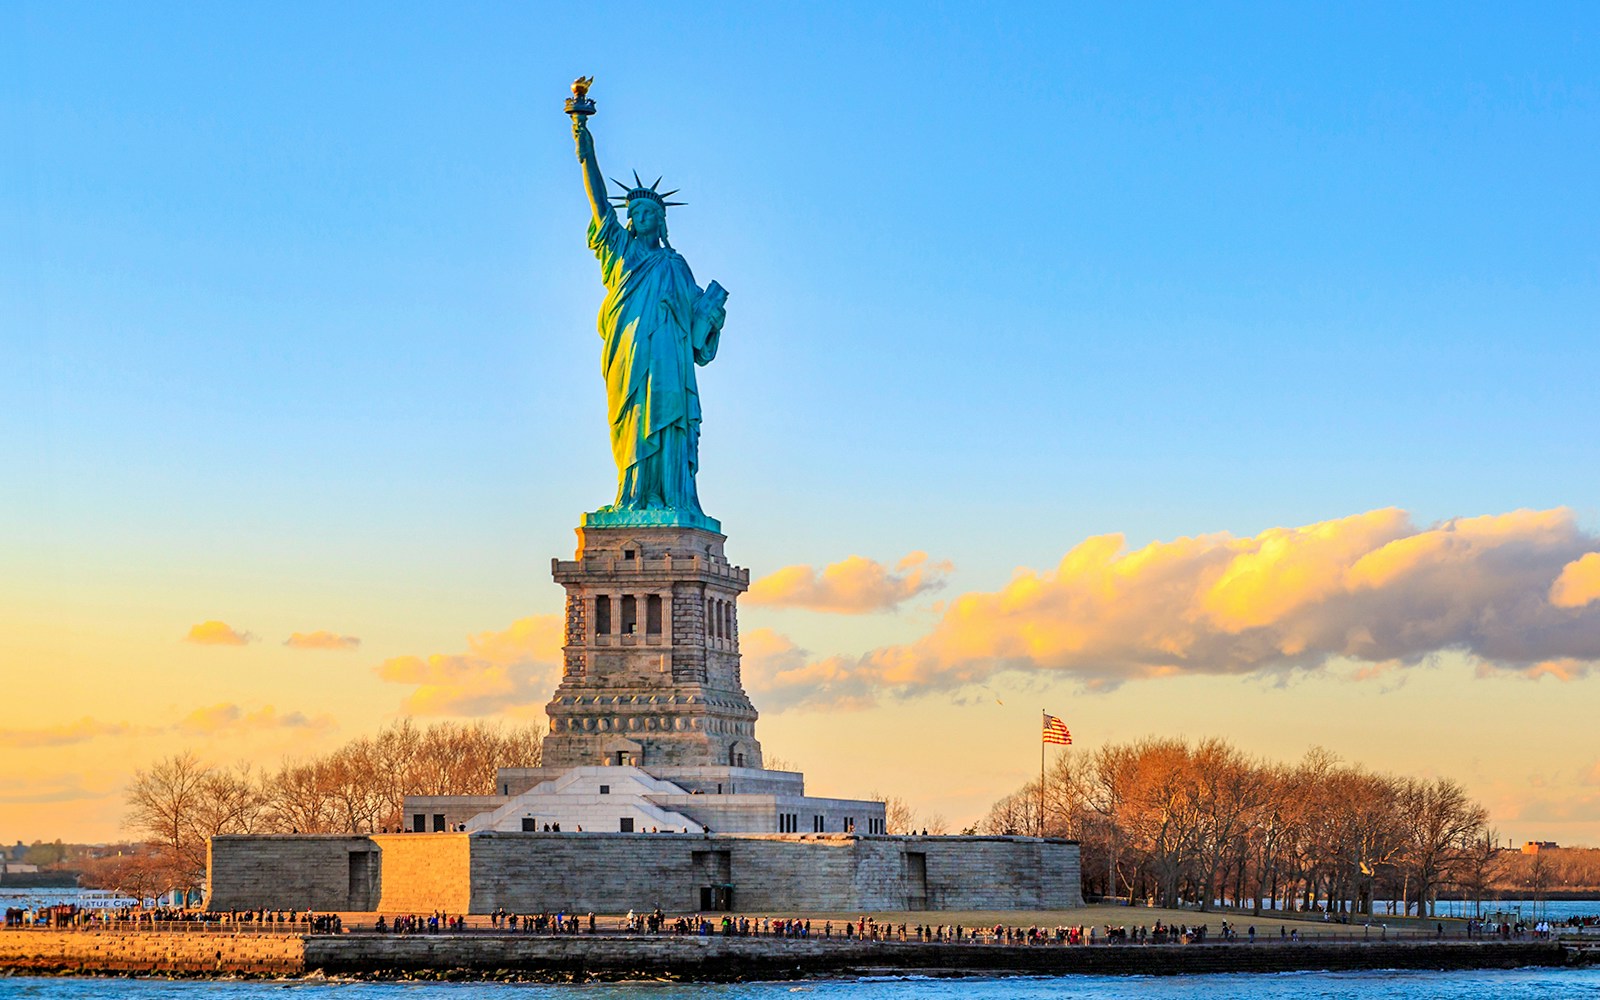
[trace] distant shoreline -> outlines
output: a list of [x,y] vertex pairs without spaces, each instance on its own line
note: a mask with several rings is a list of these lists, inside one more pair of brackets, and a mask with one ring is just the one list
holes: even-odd
[[[1594,901],[1597,905],[1597,912],[1600,912],[1600,889],[1584,889],[1580,890],[1549,890],[1536,893],[1529,891],[1510,890],[1496,893],[1494,897],[1480,900],[1486,907],[1496,902],[1563,901]],[[1437,898],[1441,902],[1478,902],[1477,897],[1452,894],[1442,894]]]

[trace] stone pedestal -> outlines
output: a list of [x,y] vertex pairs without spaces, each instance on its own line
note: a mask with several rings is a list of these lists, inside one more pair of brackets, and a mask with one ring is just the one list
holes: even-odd
[[543,746],[545,768],[604,765],[761,767],[761,751],[753,730],[758,715],[741,685],[736,601],[748,587],[748,571],[729,564],[724,554],[724,535],[697,527],[637,525],[603,527],[590,524],[578,529],[579,545],[573,561],[552,560],[553,576],[567,591],[563,678],[547,708],[550,730]]

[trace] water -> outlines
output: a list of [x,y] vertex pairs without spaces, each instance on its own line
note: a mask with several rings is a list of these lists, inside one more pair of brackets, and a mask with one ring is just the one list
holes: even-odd
[[75,904],[84,909],[117,908],[139,905],[136,899],[105,890],[88,890],[66,887],[46,888],[0,889],[0,908],[19,907],[29,909],[60,904]]
[[1600,916],[1600,899],[1563,899],[1551,900],[1484,901],[1480,906],[1474,902],[1444,901],[1438,902],[1438,915],[1443,916],[1471,917],[1478,911],[1488,917],[1498,913],[1510,915],[1520,914],[1523,920],[1549,920],[1562,923],[1572,916]]
[[[1584,899],[1534,900],[1487,900],[1480,902],[1470,901],[1440,900],[1437,904],[1437,916],[1442,917],[1455,917],[1466,918],[1481,913],[1486,919],[1501,913],[1513,919],[1519,914],[1525,920],[1547,919],[1561,923],[1573,916],[1600,916],[1600,898]],[[1377,912],[1371,919],[1377,923],[1390,916],[1388,900],[1377,900],[1374,905]],[[1243,921],[1247,919],[1242,913],[1236,917],[1230,912],[1218,910],[1218,915],[1231,920]],[[1278,911],[1265,909],[1261,919],[1267,919]],[[1362,915],[1352,919],[1358,924],[1367,918]]]
[[368,983],[289,981],[259,982],[0,978],[0,998],[20,1000],[388,1000],[781,1000],[1086,1000],[1182,1000],[1202,995],[1244,1000],[1449,1000],[1464,997],[1491,997],[1497,1000],[1580,1000],[1600,997],[1600,969],[1564,970],[1526,969],[1513,971],[1310,973],[1160,977],[1107,977],[1095,976],[962,979],[892,978],[725,985],[618,984],[567,986],[478,983]]

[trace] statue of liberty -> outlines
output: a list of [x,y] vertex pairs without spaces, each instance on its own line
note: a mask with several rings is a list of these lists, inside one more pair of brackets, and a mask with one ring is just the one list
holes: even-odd
[[[682,203],[666,201],[676,191],[658,192],[659,181],[645,186],[635,172],[633,185],[619,184],[624,194],[609,199],[586,120],[595,105],[585,97],[588,80],[574,84],[575,101],[568,101],[577,151],[592,212],[587,241],[598,258],[607,293],[598,315],[598,331],[602,340],[601,367],[606,386],[612,448],[619,475],[615,503],[584,518],[590,526],[633,524],[685,525],[719,530],[720,526],[701,511],[695,484],[701,416],[694,366],[708,364],[715,357],[725,314],[726,292],[714,281],[704,291],[696,284],[688,264],[667,242],[666,207]],[[620,225],[612,200],[626,208],[627,226]]]

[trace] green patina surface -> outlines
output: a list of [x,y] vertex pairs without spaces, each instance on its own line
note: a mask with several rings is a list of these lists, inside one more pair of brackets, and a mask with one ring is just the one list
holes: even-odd
[[583,515],[582,526],[596,528],[623,527],[690,527],[721,534],[720,521],[699,511],[605,507]]
[[[611,443],[619,478],[615,503],[584,517],[585,526],[688,526],[720,531],[720,525],[702,512],[695,483],[701,415],[695,369],[714,360],[725,317],[726,292],[715,281],[701,289],[684,258],[669,245],[666,223],[667,196],[635,177],[634,185],[621,184],[622,196],[608,197],[584,114],[573,113],[574,137],[592,211],[587,243],[596,256],[607,292],[596,323],[602,342],[601,367],[607,393]],[[612,199],[626,205],[627,225],[620,223]]]

